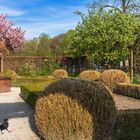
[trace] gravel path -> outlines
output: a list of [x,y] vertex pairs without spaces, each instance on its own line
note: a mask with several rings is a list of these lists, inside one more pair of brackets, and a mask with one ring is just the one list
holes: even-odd
[[4,93],[0,93],[0,122],[3,121],[4,118],[8,118],[9,120],[9,130],[12,132],[10,133],[5,130],[3,132],[5,133],[3,134],[2,135],[0,131],[0,140],[39,140],[39,138],[37,135],[37,130],[34,124],[34,117],[32,108],[30,108],[28,104],[27,104],[21,99],[19,95],[20,91],[20,89],[18,88],[11,88],[11,92]]
[[119,110],[134,109],[140,109],[140,99],[137,99],[133,98],[120,95],[114,94],[113,93],[113,97],[116,104],[116,108]]

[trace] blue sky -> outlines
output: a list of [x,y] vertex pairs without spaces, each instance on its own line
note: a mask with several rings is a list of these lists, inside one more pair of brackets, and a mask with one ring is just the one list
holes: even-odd
[[74,14],[75,11],[78,10],[85,13],[87,10],[88,5],[93,1],[91,0],[0,0],[0,13],[6,13],[9,15],[9,19],[13,20],[15,21],[17,26],[21,26],[25,31],[26,29],[26,33],[25,35],[26,39],[30,39],[34,37],[36,37],[42,33],[46,33],[50,35],[52,37],[61,33],[63,33],[70,29],[71,29],[75,28],[78,22],[79,20],[80,22],[80,17]]

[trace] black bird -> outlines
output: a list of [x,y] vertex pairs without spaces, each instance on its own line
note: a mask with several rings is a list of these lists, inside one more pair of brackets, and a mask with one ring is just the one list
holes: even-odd
[[0,125],[0,129],[2,134],[4,133],[1,131],[6,130],[9,132],[12,132],[8,130],[9,122],[8,124],[8,119],[6,119],[8,118],[4,119],[2,123]]

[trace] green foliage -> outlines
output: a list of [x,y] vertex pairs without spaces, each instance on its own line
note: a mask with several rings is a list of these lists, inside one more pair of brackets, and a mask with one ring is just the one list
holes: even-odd
[[69,30],[64,36],[63,40],[62,41],[62,45],[64,49],[62,50],[64,50],[64,54],[67,54],[65,55],[69,54],[69,48],[72,44],[73,42],[73,38],[76,33],[76,30]]
[[132,46],[139,35],[140,20],[134,15],[117,13],[116,11],[112,11],[106,12],[101,9],[97,11],[94,9],[90,9],[88,13],[88,15],[81,15],[82,21],[82,22],[77,25],[76,29],[76,33],[73,38],[69,52],[72,54],[81,55],[79,56],[84,55],[88,57],[90,61],[91,60],[93,59],[97,62],[99,62],[105,64],[112,64],[124,60],[128,57],[129,53],[129,47]]
[[19,78],[19,77],[15,71],[8,69],[6,70],[4,70],[1,74],[0,72],[0,76],[9,77],[13,79],[15,79]]
[[55,59],[53,59],[49,60],[48,62],[46,62],[44,67],[42,71],[38,73],[40,74],[38,75],[43,75],[41,76],[47,75],[51,75],[54,70],[60,68],[60,66],[59,62],[54,60]]
[[50,46],[50,41],[51,41],[50,37],[46,34],[42,33],[39,37],[31,39],[32,40],[27,40],[25,43],[23,48],[20,52],[16,53],[10,53],[13,55],[18,55],[33,56],[45,56],[49,57],[50,53],[51,53]]
[[59,57],[64,55],[64,50],[65,46],[62,45],[63,40],[64,36],[64,34],[59,34],[61,35],[55,36],[55,37],[51,39],[51,43],[50,46],[52,51],[53,57],[54,55],[57,60]]
[[34,65],[30,65],[26,63],[24,64],[26,65],[23,65],[19,67],[18,66],[17,72],[19,75],[24,76],[33,76],[37,75],[37,72],[33,66]]
[[37,80],[31,79],[20,79],[16,81],[14,81],[13,85],[16,86],[21,86],[21,92],[20,96],[30,105],[33,107],[34,107],[38,96],[40,96],[45,87],[49,85],[51,83],[55,81],[53,80],[45,80],[37,79],[39,80],[35,79]]
[[38,97],[41,93],[41,91],[31,91],[25,87],[23,86],[21,86],[21,92],[20,96],[29,104],[33,107],[35,106],[36,102],[36,101]]

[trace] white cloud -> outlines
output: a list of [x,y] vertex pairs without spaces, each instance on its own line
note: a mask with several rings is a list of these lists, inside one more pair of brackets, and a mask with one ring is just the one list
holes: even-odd
[[57,22],[44,22],[36,23],[32,23],[28,24],[30,23],[24,25],[20,25],[22,28],[26,30],[26,31],[25,35],[26,39],[31,39],[31,38],[39,36],[42,33],[46,33],[50,35],[52,37],[61,33],[65,33],[66,32],[70,29],[74,29],[76,27],[77,23],[77,21],[72,21],[74,22],[68,21],[63,21],[59,22],[59,21]]
[[8,7],[0,6],[0,13],[7,14],[9,15],[7,16],[20,16],[24,14],[24,12],[22,11],[13,9]]

